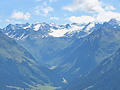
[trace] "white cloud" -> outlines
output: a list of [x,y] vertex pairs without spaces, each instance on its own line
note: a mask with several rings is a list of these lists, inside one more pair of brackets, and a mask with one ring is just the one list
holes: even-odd
[[48,12],[53,12],[54,10],[52,7],[45,5],[41,6],[36,6],[35,8],[35,12],[37,15],[46,16],[50,13]]
[[20,19],[29,20],[30,16],[30,13],[26,12],[28,13],[24,13],[19,11],[18,12],[16,11],[14,12],[12,12],[14,13],[10,16],[15,19]]
[[72,16],[67,19],[73,23],[74,23],[87,24],[87,23],[95,21],[94,17],[88,16],[81,16],[79,17],[73,16]]
[[8,23],[13,24],[17,24],[15,23],[19,24],[23,24],[22,23],[21,21],[12,20],[8,19],[4,20]]
[[101,0],[74,0],[73,4],[72,5],[63,7],[64,10],[73,11],[82,10],[86,12],[94,12],[93,15],[94,16],[78,16],[80,17],[72,16],[67,19],[72,22],[73,24],[73,22],[78,23],[88,23],[93,21],[98,22],[107,22],[111,19],[115,19],[120,21],[120,13],[114,12],[112,11],[116,9],[114,7],[110,5],[106,5],[101,2],[99,1]]
[[45,14],[49,14],[48,13],[53,11],[53,8],[51,7],[47,7],[42,9]]
[[59,20],[59,17],[50,17],[50,20]]
[[86,23],[92,22],[96,22],[101,23],[110,21],[111,19],[115,19],[119,21],[120,21],[120,13],[110,11],[106,11],[106,12],[99,13],[93,16],[78,16],[80,17],[72,16],[67,19],[73,23],[88,24]]
[[105,7],[106,12],[107,11],[111,11],[116,9],[112,6],[110,5],[109,5]]
[[115,19],[119,21],[120,21],[120,13],[109,11],[101,13],[100,13],[97,15],[96,15],[95,19],[96,17],[96,22],[107,22],[111,19]]
[[72,5],[63,7],[64,10],[72,11],[73,13],[73,11],[82,10],[86,12],[91,12],[89,13],[94,12],[103,12],[104,10],[102,7],[102,3],[98,0],[74,0],[73,4]]

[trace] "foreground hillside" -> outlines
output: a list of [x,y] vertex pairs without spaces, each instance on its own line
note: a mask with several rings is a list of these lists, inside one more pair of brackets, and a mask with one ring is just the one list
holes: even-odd
[[38,65],[36,61],[29,52],[24,49],[24,48],[17,44],[14,40],[9,38],[0,32],[0,73],[1,71],[0,78],[0,89],[3,90],[7,90],[5,89],[10,90],[8,89],[13,90],[13,89],[17,90],[14,88],[29,88],[38,84],[43,85],[48,84],[52,84],[49,77],[48,78],[48,74],[51,75],[49,70],[41,65]]
[[[87,74],[87,75],[80,78],[78,78],[75,80],[69,85],[68,86],[65,90],[119,90],[120,88],[119,84],[120,82],[120,48],[118,51],[109,57],[107,58],[103,61],[91,72]],[[73,84],[74,83],[76,84]]]

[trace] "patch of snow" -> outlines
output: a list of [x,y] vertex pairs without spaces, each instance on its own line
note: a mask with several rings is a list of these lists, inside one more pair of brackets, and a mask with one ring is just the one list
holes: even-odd
[[8,37],[13,38],[16,36],[11,34],[11,35]]
[[23,33],[20,37],[21,40],[24,36],[24,35]]
[[30,25],[27,26],[22,28],[25,29],[30,28],[32,26]]
[[62,80],[64,80],[62,82],[66,84],[67,82],[67,81],[63,76]]
[[88,87],[82,90],[89,90],[89,89],[94,87],[94,85],[92,85]]
[[52,29],[49,30],[52,31],[48,34],[51,36],[56,37],[64,37],[66,33],[71,33],[75,32],[80,31],[84,28],[84,26],[72,25],[71,24],[71,28],[67,29],[68,28],[62,28],[62,29],[58,27],[59,29],[58,30]]
[[10,33],[6,33],[4,34],[8,36],[9,34]]
[[12,86],[6,85],[6,88],[14,89],[19,90],[25,90],[23,88],[15,86]]
[[89,24],[85,30],[85,32],[89,32],[91,28],[93,28],[95,25],[95,23],[91,23],[90,26]]
[[23,37],[22,40],[28,37],[30,35],[27,35]]
[[55,23],[51,23],[48,25],[52,26],[56,26],[56,24]]
[[15,26],[11,25],[11,28],[14,32],[16,30]]
[[34,31],[38,31],[41,25],[42,24],[36,24],[34,27]]
[[59,30],[51,29],[51,32],[49,34],[50,36],[57,37],[63,37],[66,32],[67,34],[67,30],[63,29]]
[[48,69],[52,70],[56,68],[58,66],[52,66]]

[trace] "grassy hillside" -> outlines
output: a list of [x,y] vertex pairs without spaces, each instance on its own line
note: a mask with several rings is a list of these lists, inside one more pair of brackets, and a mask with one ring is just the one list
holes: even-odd
[[0,32],[0,73],[1,71],[0,78],[0,88],[1,90],[5,90],[5,88],[9,88],[10,90],[10,86],[14,87],[29,88],[29,85],[33,85],[33,86],[37,84],[45,85],[43,84],[48,83],[50,84],[51,83],[50,80],[46,74],[46,73],[49,74],[50,72],[49,70],[41,65],[38,65],[36,61],[29,52],[24,49],[24,48],[17,44],[14,40],[9,38]]

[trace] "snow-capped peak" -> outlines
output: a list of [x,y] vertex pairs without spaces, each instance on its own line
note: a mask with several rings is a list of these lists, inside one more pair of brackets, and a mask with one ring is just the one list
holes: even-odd
[[48,25],[52,26],[56,26],[56,23],[51,23]]
[[[64,37],[65,36],[65,34],[71,34],[74,35],[74,33],[82,31],[86,27],[86,29],[83,31],[86,32],[86,33],[90,31],[91,28],[95,26],[95,23],[91,23],[87,25],[78,25],[78,24],[71,24],[70,26],[68,23],[67,25],[69,25],[69,28],[68,27],[64,27],[64,28],[59,28],[56,30],[52,28],[50,29],[51,32],[49,33],[49,35],[54,37]],[[65,25],[66,26],[66,25]],[[86,26],[87,26],[87,27]]]
[[28,26],[23,27],[23,29],[27,29],[31,27],[31,25],[26,25]]
[[[3,32],[7,35],[12,38],[14,38],[18,40],[20,39],[24,39],[31,35],[32,33],[32,35],[35,34],[33,38],[35,37],[36,38],[40,37],[42,38],[50,36],[51,37],[71,37],[75,35],[77,33],[84,32],[84,35],[88,35],[90,32],[92,27],[93,28],[95,25],[95,23],[91,23],[84,25],[86,24],[79,24],[75,23],[62,25],[58,25],[54,23],[49,23],[51,24],[45,23],[37,23],[31,24],[25,23],[27,24],[22,24],[8,25],[5,29],[4,27]],[[81,35],[80,33],[79,35]],[[37,33],[34,33],[35,32]]]
[[38,31],[41,25],[42,24],[36,24],[33,28],[34,31]]

